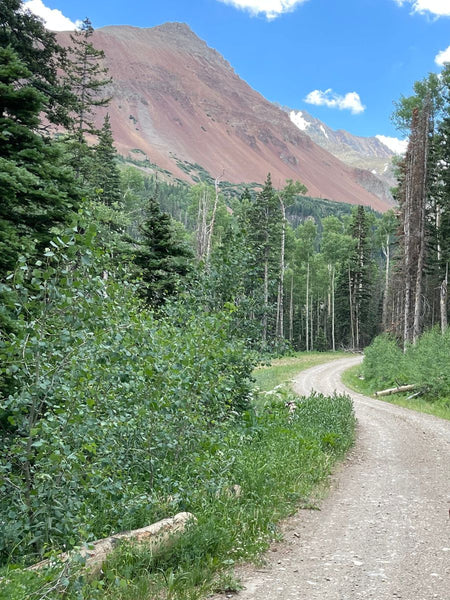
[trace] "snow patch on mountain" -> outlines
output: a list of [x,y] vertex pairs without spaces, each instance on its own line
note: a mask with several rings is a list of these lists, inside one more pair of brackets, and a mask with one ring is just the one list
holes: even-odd
[[289,114],[291,122],[297,126],[300,130],[304,131],[309,127],[310,123],[304,119],[302,111],[297,111],[297,112],[292,110]]
[[323,133],[328,140],[329,138],[329,137],[323,125],[320,125],[320,128]]

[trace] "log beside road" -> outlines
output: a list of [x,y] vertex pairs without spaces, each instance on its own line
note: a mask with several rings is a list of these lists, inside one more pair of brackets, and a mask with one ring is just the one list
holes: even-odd
[[377,392],[376,391],[374,395],[378,397],[380,396],[384,396],[413,390],[417,388],[417,384],[407,384],[409,385],[398,386],[394,388],[391,388],[383,390]]
[[[144,542],[155,550],[169,543],[175,537],[181,535],[184,531],[188,522],[195,522],[195,516],[187,512],[182,512],[173,517],[167,518],[145,527],[116,534],[103,539],[97,540],[83,547],[76,551],[64,553],[58,556],[58,560],[62,562],[66,562],[75,555],[80,556],[85,559],[85,568],[92,572],[96,572],[100,570],[108,555],[124,540],[134,541],[139,543]],[[51,565],[51,560],[44,560],[28,568],[31,570],[39,570]]]

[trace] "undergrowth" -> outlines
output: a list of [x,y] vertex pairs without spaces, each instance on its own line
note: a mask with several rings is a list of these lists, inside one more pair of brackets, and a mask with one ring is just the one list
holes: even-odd
[[[374,396],[376,392],[385,388],[411,383],[418,385],[416,390],[378,397],[378,399],[410,409],[450,420],[450,394],[443,373],[447,371],[448,355],[443,348],[447,342],[437,331],[427,333],[415,348],[410,348],[405,355],[391,338],[379,337],[370,348],[366,350],[366,355],[363,363],[350,368],[343,374],[342,379],[345,385],[358,392],[370,396]],[[438,348],[433,351],[435,344]]]
[[[187,509],[198,519],[177,542],[156,554],[144,545],[122,544],[107,561],[99,578],[85,577],[75,565],[68,573],[62,565],[47,573],[38,573],[7,567],[0,575],[4,576],[0,596],[1,600],[43,599],[88,600],[142,600],[152,598],[164,598],[176,600],[194,600],[214,591],[234,591],[239,585],[229,570],[236,562],[258,557],[279,534],[276,522],[294,512],[301,505],[308,505],[319,483],[326,479],[335,461],[352,445],[354,433],[354,419],[351,401],[345,397],[326,398],[320,395],[299,399],[282,388],[266,395],[258,409],[249,409],[237,420],[223,425],[221,437],[215,436],[214,441],[199,458],[203,463],[197,477],[191,461],[180,460],[178,478],[189,491],[179,498],[166,499],[172,513]],[[295,400],[297,410],[290,414],[285,402]],[[232,491],[237,484],[240,490],[237,494]]]

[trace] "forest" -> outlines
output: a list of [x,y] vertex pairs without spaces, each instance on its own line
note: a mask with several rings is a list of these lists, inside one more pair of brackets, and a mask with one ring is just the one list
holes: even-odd
[[[262,397],[255,385],[255,367],[273,358],[300,352],[366,351],[365,376],[381,385],[416,383],[430,402],[450,396],[450,381],[446,364],[450,343],[448,331],[448,269],[450,257],[450,67],[417,83],[412,96],[398,100],[393,118],[410,139],[406,155],[397,161],[396,207],[386,213],[310,198],[303,183],[289,180],[281,190],[274,187],[270,175],[256,186],[233,186],[219,174],[207,174],[189,186],[117,155],[107,109],[109,76],[102,64],[103,54],[92,45],[93,28],[88,18],[73,35],[71,48],[62,48],[38,18],[21,10],[21,0],[5,0],[0,7],[0,574],[0,598],[141,598],[149,591],[143,572],[155,577],[151,588],[176,599],[177,584],[189,573],[194,587],[209,574],[261,551],[274,534],[274,523],[303,499],[352,443],[355,424],[350,400],[342,396],[304,398],[294,419],[288,419],[289,390]],[[115,532],[138,528],[185,509],[195,513],[199,522],[180,543],[156,556],[129,547],[118,555],[104,578],[92,581],[82,575],[82,561],[60,565],[58,554]],[[25,568],[49,556],[56,562],[42,574]],[[237,483],[248,491],[238,502],[228,491]],[[280,497],[263,495],[266,482],[280,489]],[[101,128],[94,126],[98,110],[105,116]]]

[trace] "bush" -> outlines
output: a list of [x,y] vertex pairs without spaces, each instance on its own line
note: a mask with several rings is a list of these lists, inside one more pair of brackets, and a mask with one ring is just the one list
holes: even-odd
[[[250,411],[239,421],[223,429],[221,438],[208,448],[203,459],[210,469],[197,481],[190,478],[192,493],[186,508],[197,516],[197,523],[191,528],[171,547],[156,554],[141,546],[123,547],[105,565],[101,591],[87,581],[76,599],[151,598],[169,596],[175,598],[200,598],[199,586],[205,594],[211,590],[211,581],[216,572],[222,573],[239,560],[255,558],[278,535],[277,522],[297,510],[299,506],[314,506],[315,486],[329,474],[334,463],[353,443],[355,421],[350,398],[340,396],[329,398],[318,395],[302,399],[289,397],[297,403],[295,414],[291,416],[285,406],[286,394],[279,391],[279,396],[275,395],[259,415]],[[230,492],[237,483],[240,487],[239,496]],[[117,590],[121,583],[125,589]]]
[[210,465],[204,458],[219,439],[227,422],[249,406],[253,360],[240,341],[229,335],[230,317],[227,313],[197,313],[174,307],[170,316],[157,319],[138,304],[136,288],[113,270],[104,275],[105,258],[94,249],[92,231],[57,239],[46,253],[47,263],[29,267],[24,259],[5,293],[11,297],[17,313],[17,330],[0,341],[1,374],[8,383],[10,393],[0,401],[0,560],[35,561],[46,548],[71,547],[86,540],[102,537],[116,531],[141,526],[165,516],[170,502],[179,507],[188,501],[196,482],[209,474]]
[[382,335],[375,338],[369,347],[364,350],[364,360],[362,366],[362,373],[365,378],[381,388],[393,385],[400,385],[405,383],[409,383],[404,356],[395,338],[386,335]]
[[449,328],[443,336],[439,328],[434,328],[421,336],[416,345],[409,348],[406,355],[406,359],[408,366],[408,372],[409,382],[417,384],[419,388],[425,391],[428,398],[435,399],[442,397],[450,397],[450,371],[449,367],[450,347],[450,330]]
[[450,397],[450,371],[448,367],[448,358],[450,354],[450,328],[443,336],[438,327],[423,333],[415,346],[409,346],[404,354],[394,339],[386,335],[378,336],[366,350],[362,368],[365,379],[381,388],[392,385],[413,384],[430,400]]

